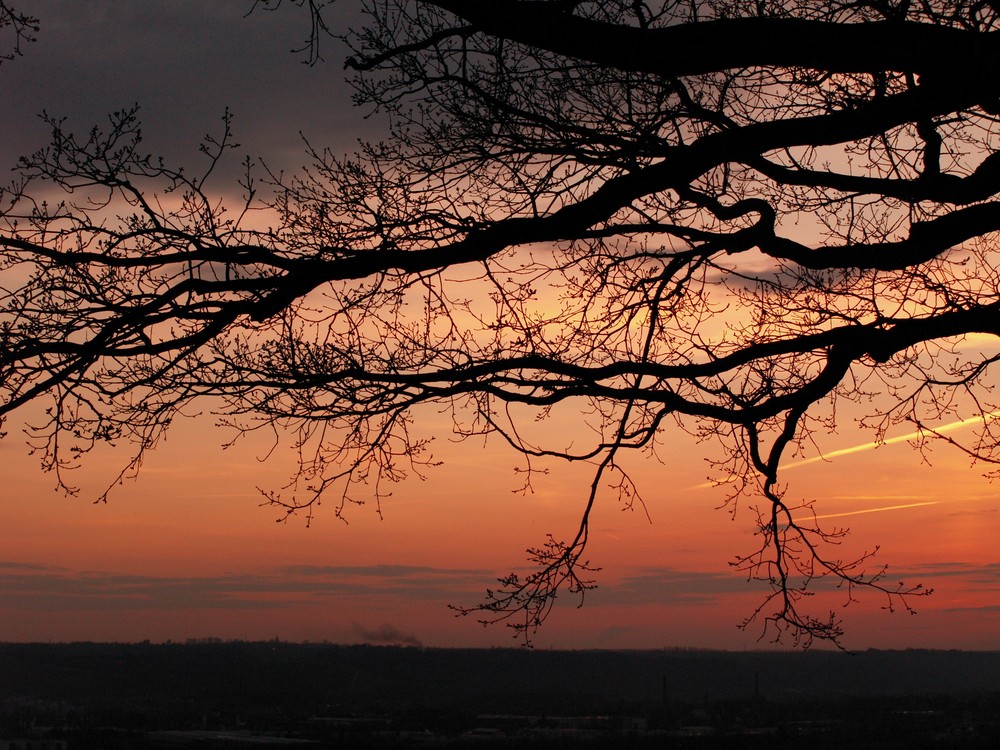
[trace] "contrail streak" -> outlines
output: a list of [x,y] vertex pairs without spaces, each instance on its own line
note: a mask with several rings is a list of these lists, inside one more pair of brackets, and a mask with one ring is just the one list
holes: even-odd
[[915,440],[925,436],[950,432],[960,429],[978,422],[983,423],[988,419],[1000,416],[1000,411],[992,411],[988,413],[960,420],[936,427],[922,430],[916,430],[906,434],[886,439],[879,442],[873,441],[829,452],[822,455],[808,458],[782,466],[781,470],[787,470],[845,455],[876,449],[884,445],[888,445]]
[[819,515],[815,516],[815,520],[825,519],[864,514],[926,506],[939,504],[942,501],[925,501],[913,503],[862,509],[853,511]]
[[[872,441],[836,450],[780,466],[781,472],[846,455],[868,451],[884,446],[915,440],[925,436],[950,432],[963,428],[976,423],[982,423],[991,418],[1000,417],[1000,410],[995,410],[990,412],[939,426],[922,430],[916,430],[906,434],[885,439],[881,441]],[[694,486],[689,489],[705,489],[715,487],[736,481],[738,477],[732,476],[725,479],[705,482]]]

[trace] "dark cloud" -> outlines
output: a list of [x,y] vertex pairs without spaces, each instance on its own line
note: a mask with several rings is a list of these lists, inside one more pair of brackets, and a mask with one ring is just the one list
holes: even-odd
[[367,568],[283,568],[269,574],[252,575],[242,574],[196,577],[134,575],[111,572],[75,572],[60,568],[20,563],[0,564],[0,598],[6,609],[30,609],[46,611],[93,610],[260,609],[312,606],[329,606],[347,598],[384,598],[394,601],[425,601],[445,604],[478,596],[484,580],[482,571],[387,566]]
[[891,568],[887,577],[891,580],[899,579],[924,581],[937,578],[961,578],[973,583],[985,586],[1000,586],[1000,563],[977,564],[965,562],[944,561],[930,563],[898,569]]
[[[42,111],[68,118],[75,132],[86,132],[92,125],[107,123],[106,114],[138,103],[144,125],[145,147],[172,160],[197,165],[197,146],[206,133],[218,133],[223,112],[230,107],[234,117],[234,131],[247,152],[262,157],[279,168],[295,168],[305,159],[300,133],[339,152],[352,149],[358,133],[377,134],[378,126],[352,107],[341,61],[348,54],[334,39],[326,40],[327,62],[311,67],[303,64],[303,54],[290,52],[309,34],[308,13],[287,2],[276,12],[256,12],[247,17],[250,1],[195,3],[179,0],[139,3],[129,0],[90,0],[84,3],[66,3],[61,0],[34,0],[27,9],[42,20],[38,41],[25,47],[23,56],[0,67],[0,83],[4,90],[4,138],[0,146],[0,166],[12,166],[16,157],[45,145],[49,134],[37,115]],[[337,32],[357,23],[357,6],[337,3],[331,7],[329,21]]]
[[744,577],[722,572],[682,571],[665,567],[650,567],[641,570],[614,583],[601,583],[591,598],[595,603],[621,605],[699,603],[714,601],[721,595],[736,592],[746,592],[748,588]]
[[968,613],[972,612],[984,615],[1000,614],[1000,604],[992,604],[992,605],[953,607],[943,608],[938,611],[949,613]]
[[986,516],[988,517],[1000,512],[1000,509],[996,508],[978,508],[976,509],[970,509],[956,510],[947,514],[951,517],[977,517]]
[[408,577],[429,575],[443,575],[452,576],[459,575],[480,576],[489,575],[489,571],[481,569],[444,569],[422,566],[383,565],[365,566],[303,566],[287,566],[280,568],[281,572],[293,575],[314,576],[336,576],[345,575],[384,578]]
[[403,645],[419,647],[423,646],[422,641],[413,634],[404,632],[387,623],[382,625],[375,629],[369,629],[355,622],[352,626],[354,633],[360,640],[373,645]]
[[33,563],[28,563],[12,561],[4,561],[0,560],[0,571],[7,570],[44,572],[53,571],[60,571],[65,569],[56,567]]
[[[652,567],[642,569],[616,582],[599,581],[599,587],[588,595],[588,601],[594,604],[632,606],[650,604],[676,605],[712,603],[732,594],[752,594],[759,591],[763,584],[746,580],[744,576],[725,572],[683,571],[665,567]],[[943,561],[905,568],[890,568],[885,577],[886,582],[904,581],[909,584],[920,583],[929,588],[935,588],[935,580],[956,579],[981,591],[1000,589],[1000,563],[976,564],[964,562]],[[837,580],[831,577],[813,581],[812,589],[817,592],[837,588]]]
[[375,565],[371,566],[288,566],[280,569],[281,574],[302,578],[304,583],[312,585],[328,585],[334,588],[348,587],[354,592],[375,591],[381,594],[390,594],[399,599],[436,599],[452,602],[456,596],[479,598],[485,584],[491,580],[491,572],[480,569],[456,569],[419,566]]

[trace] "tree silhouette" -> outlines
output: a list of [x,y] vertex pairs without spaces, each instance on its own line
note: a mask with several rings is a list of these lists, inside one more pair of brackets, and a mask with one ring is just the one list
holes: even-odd
[[[594,466],[578,530],[530,551],[533,572],[506,577],[473,612],[530,636],[562,590],[582,595],[594,584],[584,555],[590,512],[601,490],[637,503],[637,491],[618,463],[623,450],[654,450],[669,427],[725,446],[717,472],[736,498],[758,497],[760,547],[733,564],[768,592],[756,614],[772,637],[837,639],[843,631],[835,614],[810,614],[802,602],[820,579],[879,590],[894,607],[925,590],[891,582],[870,558],[840,559],[835,545],[844,531],[820,527],[810,502],[786,498],[778,479],[783,457],[835,425],[838,403],[861,403],[877,439],[902,422],[929,440],[939,420],[982,416],[977,437],[959,447],[980,461],[1000,461],[990,384],[1000,323],[1000,281],[994,235],[999,229],[1000,3],[960,0],[807,2],[490,0],[370,0],[364,25],[346,36],[359,102],[386,115],[393,135],[345,159],[316,146],[297,175],[272,174],[247,162],[241,205],[224,206],[205,183],[231,146],[229,129],[202,144],[209,167],[195,175],[141,152],[135,112],[124,112],[82,137],[51,117],[52,144],[20,162],[17,181],[2,192],[3,301],[0,382],[3,414],[42,398],[50,405],[30,439],[67,490],[63,470],[98,443],[130,439],[136,448],[129,475],[185,406],[204,399],[238,432],[273,429],[292,435],[302,463],[290,489],[265,495],[282,512],[309,514],[322,496],[337,506],[384,497],[386,486],[434,463],[420,419],[428,408],[451,415],[453,435],[498,437],[521,455],[528,485],[540,459],[561,458]],[[593,433],[539,445],[523,426],[580,414]],[[302,2],[313,18],[308,54],[317,62],[326,32],[320,1]]]
[[38,19],[21,12],[11,7],[5,2],[0,2],[0,29],[7,37],[11,37],[10,41],[5,41],[7,51],[0,53],[0,62],[11,59],[22,53],[22,44],[34,41],[34,35],[38,30]]

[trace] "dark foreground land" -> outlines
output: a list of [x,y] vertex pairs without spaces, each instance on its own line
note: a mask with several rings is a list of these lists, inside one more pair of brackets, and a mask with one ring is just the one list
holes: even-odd
[[66,750],[150,748],[363,748],[367,747],[726,748],[993,748],[1000,747],[1000,652],[870,651],[859,654],[677,651],[536,652],[512,649],[462,650],[308,644],[199,642],[183,644],[0,644],[0,750]]

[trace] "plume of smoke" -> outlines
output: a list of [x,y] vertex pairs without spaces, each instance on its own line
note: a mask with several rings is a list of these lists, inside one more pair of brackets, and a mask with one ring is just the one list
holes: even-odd
[[415,634],[403,632],[389,623],[384,623],[379,627],[370,629],[356,622],[352,624],[354,633],[364,642],[374,645],[400,645],[422,647],[423,643]]

